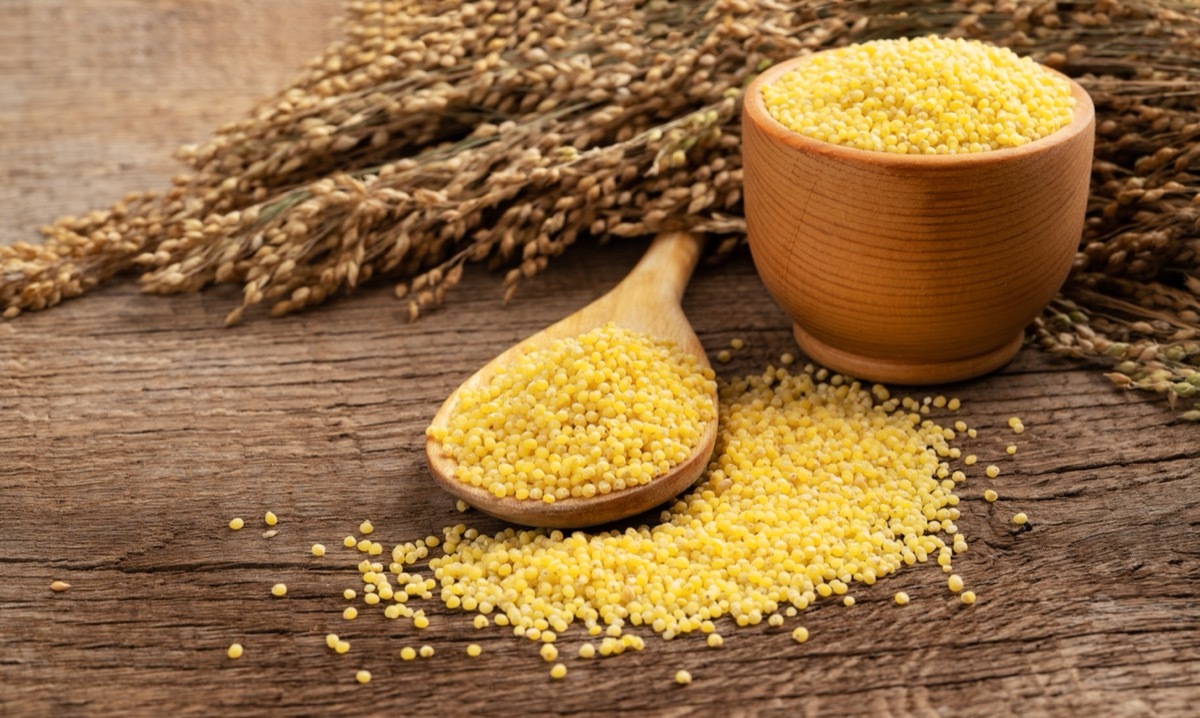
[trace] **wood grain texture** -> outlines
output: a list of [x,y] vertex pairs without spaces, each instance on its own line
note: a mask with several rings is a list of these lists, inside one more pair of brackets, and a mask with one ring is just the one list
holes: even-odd
[[788,130],[769,115],[761,90],[813,56],[786,61],[757,76],[748,88],[743,109],[747,223],[751,250],[767,288],[794,321],[799,345],[833,368],[875,380],[920,383],[951,381],[979,375],[1003,365],[1016,353],[1023,328],[1049,303],[1066,279],[1082,232],[1095,132],[1094,108],[1085,90],[1071,82],[1076,103],[1072,122],[1052,135],[1022,146],[983,153],[927,156],[888,154],[829,144]]
[[[468,616],[425,601],[433,622],[424,632],[367,610],[353,623],[340,619],[342,589],[356,584],[358,555],[339,544],[368,516],[384,544],[424,537],[460,521],[491,531],[501,522],[457,510],[425,470],[422,430],[447,394],[496,353],[602,295],[636,263],[644,242],[575,247],[502,308],[500,278],[472,268],[446,307],[411,325],[386,286],[296,317],[220,328],[238,292],[224,289],[193,296],[147,298],[125,283],[0,326],[0,716],[316,715],[347,714],[529,715],[1004,716],[1189,716],[1200,706],[1200,452],[1195,427],[1174,422],[1166,407],[1144,396],[1114,391],[1100,375],[1025,349],[1000,373],[948,388],[965,401],[960,416],[981,432],[963,448],[1003,468],[997,480],[968,482],[959,523],[972,547],[955,564],[981,601],[966,609],[947,595],[937,566],[921,565],[855,592],[856,607],[820,603],[802,615],[813,638],[797,646],[784,628],[723,626],[725,648],[710,651],[694,636],[666,642],[648,635],[646,651],[588,662],[568,657],[569,676],[553,684],[533,645],[496,626],[476,632]],[[306,1],[8,0],[0,30],[0,181],[0,241],[25,237],[58,213],[101,205],[128,190],[159,186],[174,171],[169,148],[238,115],[326,42],[336,3]],[[696,273],[683,305],[710,354],[742,336],[748,345],[717,371],[726,378],[756,371],[793,346],[788,319],[773,305],[745,255]],[[400,662],[398,648],[425,642],[438,648],[429,661]],[[353,642],[351,652],[339,657],[323,646],[329,630]],[[261,516],[269,508],[281,517],[276,537],[263,538]],[[1031,515],[1032,531],[1015,531],[1009,519],[1018,509]],[[574,630],[559,641],[569,657],[582,640]],[[1029,429],[1017,438],[1004,425],[1017,414]],[[367,687],[353,682],[354,671],[365,666],[375,675]],[[696,677],[685,689],[670,680],[679,667]],[[236,663],[223,654],[233,640],[247,647]],[[905,609],[889,601],[899,589],[915,598]],[[284,600],[268,594],[277,580],[290,587]],[[994,505],[978,497],[990,485],[1002,496]],[[315,540],[330,547],[322,560],[308,553]],[[225,527],[234,515],[248,520],[240,533]],[[466,658],[469,641],[483,645],[483,657]],[[65,593],[48,590],[56,578],[73,584]]]

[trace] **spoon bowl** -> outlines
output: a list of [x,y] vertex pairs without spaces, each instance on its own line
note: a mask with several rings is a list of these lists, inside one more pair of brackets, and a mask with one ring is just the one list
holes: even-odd
[[[675,344],[676,349],[696,358],[699,369],[711,366],[699,340],[681,308],[680,301],[701,252],[701,241],[689,233],[673,232],[659,235],[632,271],[611,291],[578,311],[513,346],[483,366],[447,398],[431,422],[433,426],[448,427],[464,392],[486,386],[499,372],[523,354],[546,347],[559,340],[576,337],[609,323]],[[659,505],[691,486],[702,473],[715,446],[717,395],[712,395],[714,414],[688,458],[647,483],[591,497],[572,497],[549,502],[528,499],[498,498],[486,489],[456,479],[457,462],[443,452],[439,441],[430,436],[426,442],[427,463],[435,480],[447,492],[484,513],[518,524],[551,528],[574,528],[596,525],[631,516]]]

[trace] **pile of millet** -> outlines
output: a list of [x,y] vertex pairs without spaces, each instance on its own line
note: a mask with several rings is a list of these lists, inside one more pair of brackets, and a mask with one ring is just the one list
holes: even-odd
[[[563,679],[569,671],[555,642],[574,628],[588,635],[576,652],[581,661],[645,649],[646,629],[668,640],[697,632],[709,649],[721,649],[730,630],[765,622],[775,628],[792,621],[791,638],[802,644],[811,636],[799,617],[806,608],[823,599],[854,606],[856,593],[902,568],[934,559],[947,575],[946,590],[968,606],[977,598],[953,569],[952,558],[968,549],[958,525],[958,488],[968,478],[950,462],[975,463],[951,443],[961,435],[976,435],[962,420],[947,429],[929,417],[934,410],[958,410],[959,400],[894,398],[883,385],[869,386],[809,365],[793,373],[782,365],[720,385],[719,440],[706,472],[695,486],[662,511],[657,524],[596,532],[509,528],[491,537],[461,523],[433,536],[387,548],[370,536],[376,528],[366,520],[342,544],[358,555],[359,586],[343,590],[341,620],[361,620],[360,608],[379,610],[386,620],[404,619],[419,633],[430,625],[430,616],[416,603],[438,599],[448,609],[472,613],[476,630],[497,626],[536,644],[553,680]],[[434,646],[417,640],[396,652],[402,662],[434,656]],[[353,654],[349,642],[330,632],[325,643],[336,654]],[[466,648],[468,658],[479,658],[483,649],[474,642]],[[899,590],[893,597],[898,606],[909,604],[909,594]],[[693,676],[682,670],[675,678],[680,685],[689,685]],[[313,556],[325,556],[325,545],[313,544]],[[365,683],[371,675],[360,667],[355,679]],[[1008,424],[1016,432],[1025,428],[1015,416]],[[1022,529],[1027,518],[1019,513],[1013,522]],[[999,497],[990,489],[983,495],[990,503]]]
[[903,154],[941,154],[974,153],[1019,146],[1047,136],[1071,123],[1075,102],[1067,79],[1010,50],[972,40],[928,37],[877,40],[819,53],[762,88],[768,113],[785,127],[818,140],[865,150]]

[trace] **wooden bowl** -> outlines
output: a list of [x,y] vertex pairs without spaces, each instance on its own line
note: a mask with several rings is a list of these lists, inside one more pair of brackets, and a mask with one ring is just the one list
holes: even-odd
[[794,322],[794,337],[807,355],[832,369],[866,380],[914,384],[946,383],[980,375],[1006,364],[1021,347],[1024,327],[1049,303],[1066,279],[1081,238],[1094,144],[1094,105],[1084,89],[1070,81],[1076,104],[1072,123],[1048,136],[1020,147],[957,155],[898,155],[850,148],[815,140],[788,129],[771,117],[762,98],[762,87],[812,57],[808,56],[778,64],[757,77],[747,89],[743,108],[744,196],[750,250],[765,287]]

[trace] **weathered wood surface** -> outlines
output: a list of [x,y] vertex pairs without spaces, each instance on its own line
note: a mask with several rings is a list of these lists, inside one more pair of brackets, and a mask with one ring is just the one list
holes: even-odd
[[[236,291],[170,298],[145,297],[121,283],[44,313],[0,323],[0,715],[422,714],[905,715],[1196,715],[1200,708],[1200,441],[1160,403],[1114,391],[1100,375],[1026,350],[998,375],[952,387],[981,436],[963,447],[1003,467],[994,506],[981,500],[982,480],[967,483],[959,523],[972,545],[955,565],[981,599],[967,609],[948,595],[938,566],[921,565],[855,593],[858,606],[822,603],[802,614],[813,639],[797,646],[786,628],[724,628],[726,646],[712,651],[694,636],[666,642],[649,635],[645,652],[588,662],[572,657],[581,637],[575,630],[559,640],[571,674],[553,684],[533,645],[498,627],[475,631],[468,616],[427,601],[433,624],[424,633],[368,610],[354,622],[342,621],[340,590],[355,585],[357,556],[339,541],[368,516],[385,544],[423,537],[459,521],[494,530],[499,523],[458,511],[427,475],[422,430],[447,392],[500,349],[597,297],[635,263],[643,243],[573,250],[502,308],[498,277],[472,270],[446,307],[411,325],[385,286],[289,319],[219,328]],[[0,242],[33,237],[33,228],[59,214],[100,206],[128,190],[162,186],[176,169],[169,149],[244,111],[332,37],[336,1],[286,0],[6,0],[0,8]],[[697,274],[684,306],[711,353],[738,335],[749,342],[721,374],[755,372],[794,344],[744,256]],[[434,644],[430,661],[400,662],[399,646]],[[352,640],[352,652],[340,657],[323,647],[328,630]],[[261,516],[268,508],[280,515],[279,535],[264,539]],[[1009,518],[1018,509],[1031,515],[1033,531],[1015,532]],[[1022,416],[1029,430],[1016,438],[1004,426],[1009,415]],[[233,640],[246,644],[246,656],[230,662],[224,651]],[[355,684],[353,672],[365,666],[375,675],[369,686]],[[696,677],[686,689],[671,682],[679,667]],[[889,601],[899,589],[915,598],[905,609]],[[323,560],[309,556],[315,540],[330,547]],[[478,660],[463,654],[468,641],[485,647]],[[248,519],[241,533],[225,527],[233,515]],[[279,580],[290,588],[283,600],[267,592]],[[50,592],[53,579],[73,584],[65,593]],[[1021,451],[1010,459],[1002,449],[1015,438]]]

